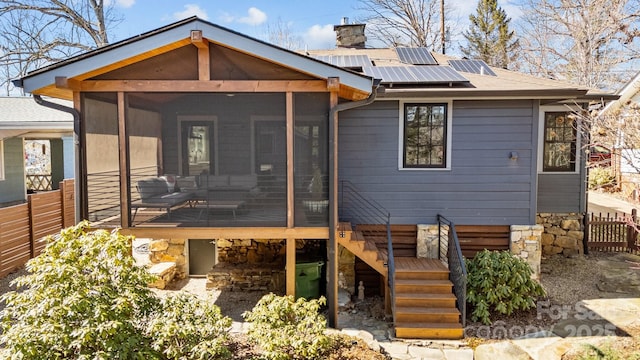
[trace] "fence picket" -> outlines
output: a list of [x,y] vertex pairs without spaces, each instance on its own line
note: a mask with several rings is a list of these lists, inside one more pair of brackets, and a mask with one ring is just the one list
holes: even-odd
[[622,213],[622,214],[615,213],[597,214],[592,213],[587,216],[586,224],[587,228],[585,236],[586,247],[590,250],[599,251],[626,252],[638,252],[640,248],[638,241],[638,230],[639,226],[636,209],[633,209],[631,214]]

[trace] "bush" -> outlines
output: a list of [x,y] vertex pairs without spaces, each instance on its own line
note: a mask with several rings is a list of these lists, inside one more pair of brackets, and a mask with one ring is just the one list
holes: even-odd
[[263,357],[270,360],[303,359],[320,359],[331,347],[331,339],[324,334],[326,326],[326,319],[318,313],[320,306],[325,304],[325,299],[307,301],[303,297],[294,302],[293,296],[277,296],[273,294],[263,296],[252,310],[243,314],[244,319],[252,323],[248,334],[249,340],[258,345],[263,352]]
[[501,314],[511,315],[516,310],[525,310],[535,307],[536,298],[546,294],[540,284],[531,278],[532,271],[529,265],[523,260],[506,251],[499,252],[484,250],[476,255],[472,260],[465,260],[468,272],[467,285],[467,301],[473,308],[471,321],[479,321],[487,325],[491,324],[490,313],[495,311]]
[[230,357],[230,353],[225,345],[229,339],[228,330],[232,324],[232,319],[222,316],[219,307],[208,301],[203,300],[192,294],[180,293],[178,295],[167,297],[162,302],[162,310],[150,318],[147,328],[147,335],[153,340],[152,345],[153,349],[162,353],[170,359],[222,359]]
[[227,350],[221,347],[231,320],[221,317],[219,308],[204,302],[199,302],[185,295],[161,301],[146,285],[155,279],[142,267],[136,266],[130,252],[131,238],[120,235],[117,231],[109,232],[102,230],[87,232],[88,222],[83,222],[76,226],[62,230],[58,237],[48,237],[48,244],[41,255],[29,261],[26,266],[28,274],[13,281],[19,291],[6,293],[0,299],[7,304],[2,314],[0,346],[5,348],[4,357],[17,359],[209,359],[225,355]]
[[610,186],[614,185],[615,181],[615,177],[611,168],[607,167],[595,167],[589,169],[589,176],[588,183],[589,189],[596,189]]

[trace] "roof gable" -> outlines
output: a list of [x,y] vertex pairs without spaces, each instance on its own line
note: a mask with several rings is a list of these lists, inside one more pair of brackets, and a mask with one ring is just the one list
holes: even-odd
[[69,79],[84,80],[99,77],[110,72],[114,72],[140,62],[176,51],[187,51],[183,47],[191,48],[190,35],[191,31],[196,29],[202,32],[202,36],[218,49],[227,49],[219,52],[230,51],[260,60],[255,64],[264,63],[274,64],[278,67],[290,69],[289,77],[293,71],[304,75],[310,78],[325,79],[332,77],[339,77],[341,86],[345,86],[358,92],[367,94],[371,92],[373,80],[369,77],[318,61],[196,18],[196,16],[156,30],[104,47],[32,72],[22,78],[18,85],[23,87],[29,93],[44,93],[43,89],[50,89],[49,93],[62,97],[60,93],[53,90],[56,77],[65,77]]

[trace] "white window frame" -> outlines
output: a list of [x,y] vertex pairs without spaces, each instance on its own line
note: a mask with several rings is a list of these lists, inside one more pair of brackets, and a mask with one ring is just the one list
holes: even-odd
[[[398,169],[402,171],[451,171],[452,137],[452,125],[453,119],[452,115],[453,111],[453,100],[449,99],[419,98],[414,99],[399,100],[398,142]],[[446,122],[445,165],[444,167],[404,167],[404,140],[405,104],[422,104],[426,105],[435,104],[445,104],[447,108],[446,110],[447,116]]]
[[579,174],[582,154],[582,147],[580,131],[581,127],[580,120],[577,118],[576,146],[575,165],[573,171],[543,171],[544,151],[545,121],[545,114],[551,112],[565,112],[570,113],[578,110],[567,105],[554,105],[552,106],[541,106],[539,109],[538,145],[537,158],[537,170],[538,174]]

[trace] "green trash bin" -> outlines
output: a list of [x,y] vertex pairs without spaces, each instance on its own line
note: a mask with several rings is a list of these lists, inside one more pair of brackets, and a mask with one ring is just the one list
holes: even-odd
[[296,299],[302,297],[309,299],[317,299],[320,295],[320,291],[319,284],[321,276],[321,270],[324,263],[320,261],[313,262],[297,263],[296,264],[295,293]]

